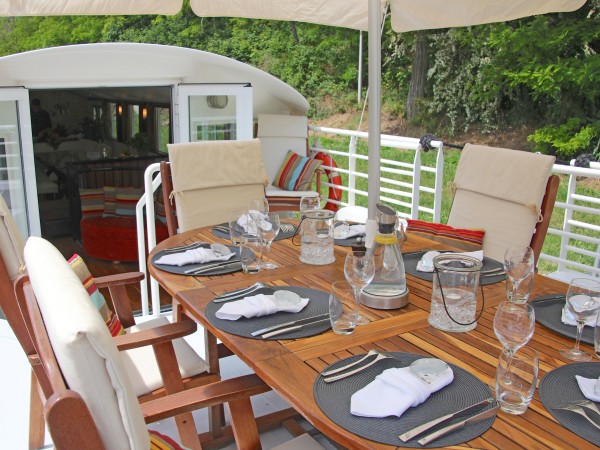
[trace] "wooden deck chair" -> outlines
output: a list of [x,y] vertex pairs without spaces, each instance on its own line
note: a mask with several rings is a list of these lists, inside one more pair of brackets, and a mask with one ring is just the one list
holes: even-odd
[[[146,424],[169,417],[175,417],[182,445],[199,450],[201,445],[191,413],[195,409],[228,402],[230,406],[233,432],[239,448],[259,448],[258,432],[253,417],[249,396],[265,391],[265,386],[259,378],[253,375],[212,383],[185,391],[172,341],[195,331],[196,323],[189,320],[113,338],[78,277],[56,248],[42,238],[31,237],[24,248],[29,275],[21,276],[14,285],[21,315],[15,326],[27,332],[34,350],[28,356],[41,388],[45,417],[56,449],[150,449],[150,437]],[[164,381],[165,393],[163,397],[140,403],[122,355],[124,350],[152,345]]]
[[306,195],[317,196],[320,185],[317,177],[317,191],[312,191],[309,186],[302,186],[302,190],[286,190],[279,187],[273,186],[273,182],[287,155],[290,150],[304,157],[308,157],[308,122],[306,116],[299,116],[264,114],[258,114],[258,120],[257,137],[261,140],[265,168],[270,181],[264,192],[269,202],[269,211],[291,210],[298,211],[301,197]]
[[[20,321],[20,313],[12,286],[14,279],[21,274],[26,273],[25,259],[23,255],[24,241],[4,200],[0,195],[0,287],[2,294],[0,298],[0,307],[26,354],[31,354],[33,350],[31,341],[26,331],[18,325]],[[107,288],[118,320],[112,323],[119,323],[130,333],[168,325],[169,321],[164,316],[136,325],[125,285],[140,282],[144,276],[140,271],[133,273],[112,275],[91,279],[89,274],[85,276],[88,289],[93,282],[99,289]],[[148,347],[125,352],[125,363],[128,371],[135,380],[134,389],[142,402],[164,395],[163,381],[152,349]],[[218,361],[207,364],[184,339],[177,339],[174,343],[180,362],[180,371],[186,388],[211,383],[220,379]],[[32,376],[30,408],[30,448],[39,448],[43,446],[44,434],[44,423],[37,391],[37,380]],[[222,406],[211,407],[211,434],[216,437],[222,434],[223,415]]]
[[246,210],[251,200],[264,197],[267,178],[262,157],[261,142],[257,139],[232,141],[204,141],[180,144],[169,144],[169,163],[161,163],[161,178],[169,235],[204,226],[213,225],[228,221],[230,213],[239,210]]
[[467,144],[462,151],[453,184],[454,198],[447,224],[453,227],[485,230],[483,245],[484,255],[502,262],[506,249],[511,245],[521,245],[530,246],[534,249],[536,265],[548,227],[558,188],[558,176],[550,176],[555,159],[553,156],[537,154],[521,151]]

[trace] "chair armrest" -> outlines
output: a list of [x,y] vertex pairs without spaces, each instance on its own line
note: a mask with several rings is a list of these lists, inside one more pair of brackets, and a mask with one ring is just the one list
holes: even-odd
[[116,274],[99,277],[95,277],[94,280],[98,288],[107,288],[111,286],[115,286],[133,284],[139,282],[145,278],[144,272],[127,272],[129,273]]
[[197,323],[191,320],[180,321],[155,327],[147,330],[143,330],[114,337],[114,341],[120,351],[132,349],[149,345],[153,345],[174,340],[194,333],[197,329]]
[[146,423],[150,423],[177,415],[186,412],[190,412],[200,408],[237,400],[269,391],[271,388],[267,385],[255,374],[250,374],[197,387],[146,402],[141,405]]

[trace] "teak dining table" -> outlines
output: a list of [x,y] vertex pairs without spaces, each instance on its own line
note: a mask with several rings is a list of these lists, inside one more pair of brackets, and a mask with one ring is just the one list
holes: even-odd
[[[336,361],[374,349],[387,352],[404,352],[439,358],[469,372],[486,385],[493,386],[498,359],[502,346],[494,334],[493,321],[496,306],[506,298],[504,281],[484,286],[485,306],[474,330],[462,333],[443,332],[429,325],[428,320],[432,290],[432,283],[407,275],[409,301],[406,307],[394,310],[377,310],[362,306],[361,313],[371,320],[370,324],[359,326],[351,335],[338,335],[330,330],[315,336],[294,340],[273,340],[251,339],[226,333],[211,325],[205,314],[206,305],[217,295],[249,286],[258,281],[274,286],[303,286],[328,292],[333,281],[344,280],[344,260],[351,248],[334,246],[335,261],[327,265],[308,265],[299,260],[299,237],[272,242],[271,258],[280,267],[251,274],[239,272],[215,276],[183,276],[159,270],[150,263],[152,256],[163,249],[195,241],[227,243],[211,232],[210,226],[170,237],[155,247],[149,256],[149,272],[174,299],[174,311],[185,314],[203,326],[208,334],[217,338],[252,369],[261,379],[290,403],[292,407],[316,428],[341,446],[354,449],[388,449],[397,447],[382,444],[360,437],[337,425],[323,413],[313,397],[313,386],[320,372]],[[562,426],[544,407],[537,392],[524,415],[511,415],[500,411],[490,430],[459,447],[492,448],[562,448],[590,448],[592,444]],[[540,379],[551,370],[570,363],[559,354],[559,349],[573,347],[573,340],[562,336],[536,323],[535,332],[528,345],[538,350],[540,357]],[[531,298],[547,294],[564,294],[568,286],[564,283],[537,275]],[[409,234],[401,250],[405,253],[424,249],[448,250],[442,244]],[[588,344],[581,344],[586,351],[594,353]]]

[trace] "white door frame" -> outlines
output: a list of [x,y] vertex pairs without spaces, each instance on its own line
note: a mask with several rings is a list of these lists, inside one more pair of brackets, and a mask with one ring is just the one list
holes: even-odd
[[243,83],[239,84],[179,84],[173,93],[178,97],[174,107],[176,119],[173,121],[177,124],[178,132],[174,136],[174,142],[189,142],[190,130],[190,120],[189,97],[203,95],[227,95],[236,97],[236,114],[237,140],[253,139],[253,120],[252,87],[249,83]]
[[23,177],[23,188],[25,192],[25,196],[28,230],[21,230],[26,231],[28,236],[41,236],[41,232],[38,201],[32,137],[31,122],[29,100],[29,90],[22,87],[9,87],[4,88],[0,88],[0,101],[16,101],[19,132],[20,149]]

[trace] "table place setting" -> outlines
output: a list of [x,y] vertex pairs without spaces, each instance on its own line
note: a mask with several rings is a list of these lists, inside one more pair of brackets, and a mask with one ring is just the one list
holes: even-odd
[[296,339],[316,335],[331,328],[328,307],[328,294],[315,289],[293,286],[284,286],[270,287],[258,283],[250,287],[217,296],[206,307],[205,313],[209,322],[220,330],[233,334],[254,339]]
[[334,226],[334,244],[339,246],[350,247],[359,244],[364,243],[366,235],[366,225],[362,224],[351,224],[344,222],[337,222]]
[[570,431],[596,445],[600,442],[600,395],[596,394],[595,387],[597,386],[600,375],[600,364],[584,362],[582,363],[572,363],[555,369],[549,372],[542,378],[538,390],[543,405],[559,423]]
[[406,273],[426,281],[433,281],[434,271],[433,259],[442,254],[454,254],[473,257],[481,261],[482,265],[479,284],[484,285],[493,284],[506,280],[506,273],[503,263],[484,256],[482,250],[471,252],[438,251],[434,250],[422,250],[402,254]]
[[355,355],[332,364],[320,373],[314,384],[313,393],[316,402],[326,416],[340,426],[353,433],[370,440],[400,447],[427,448],[457,445],[473,439],[484,433],[493,424],[498,408],[486,385],[465,370],[441,360],[414,354],[371,350],[367,354]]
[[[273,241],[277,241],[293,237],[296,232],[297,228],[294,224],[286,222],[281,222],[279,232]],[[222,223],[212,227],[211,232],[216,236],[223,239],[230,240],[230,223]]]
[[154,255],[151,260],[152,264],[159,269],[171,273],[192,276],[203,275],[207,276],[211,275],[224,274],[241,270],[240,249],[236,246],[229,246],[213,243],[214,244],[202,243],[198,245],[193,244],[163,250]]

